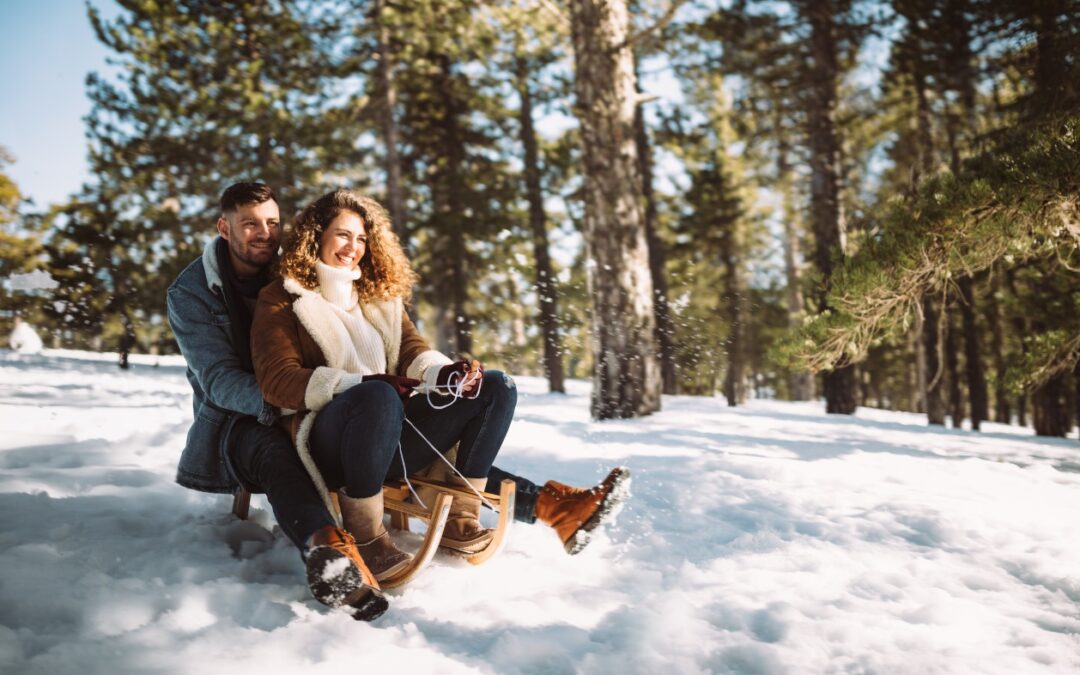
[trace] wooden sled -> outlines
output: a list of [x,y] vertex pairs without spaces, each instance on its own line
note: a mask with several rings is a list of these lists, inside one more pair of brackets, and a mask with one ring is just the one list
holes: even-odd
[[[483,496],[499,512],[497,525],[491,542],[483,551],[465,558],[474,565],[482,564],[498,553],[505,545],[513,519],[516,491],[516,484],[511,480],[505,479],[500,483],[500,494],[484,492]],[[409,531],[408,517],[412,516],[425,519],[425,510],[416,505],[402,502],[410,496],[405,481],[401,480],[393,484],[384,484],[384,507],[391,515],[391,526],[403,531]],[[475,496],[470,490],[443,482],[413,476],[409,481],[415,486],[422,486],[434,489],[438,492],[437,503],[440,497]],[[440,525],[440,539],[442,526]]]
[[[405,501],[411,496],[404,480],[389,482],[383,486],[384,508],[390,515],[390,526],[408,533],[410,517],[420,519],[426,526],[425,536],[410,565],[399,573],[379,582],[382,588],[396,588],[406,584],[416,577],[431,560],[438,549],[453,498],[459,495],[473,496],[472,492],[446,483],[420,478],[410,478],[413,484],[432,488],[437,491],[434,501],[425,508]],[[471,564],[481,564],[499,552],[505,544],[513,518],[516,488],[512,480],[502,480],[499,495],[485,492],[483,497],[499,511],[498,523],[491,543],[482,551],[466,558]],[[249,514],[251,493],[241,487],[234,496],[232,511],[237,518],[245,521]],[[337,508],[337,492],[331,494]]]

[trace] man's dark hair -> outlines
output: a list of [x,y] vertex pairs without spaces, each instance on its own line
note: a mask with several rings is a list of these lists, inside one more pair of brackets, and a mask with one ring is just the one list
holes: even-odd
[[262,183],[252,182],[239,182],[230,186],[223,192],[220,202],[222,214],[234,212],[241,206],[249,204],[259,204],[271,200],[277,201],[271,188]]

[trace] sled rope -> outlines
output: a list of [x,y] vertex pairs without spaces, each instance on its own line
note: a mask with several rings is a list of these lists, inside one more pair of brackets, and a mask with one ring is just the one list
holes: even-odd
[[435,410],[440,410],[448,408],[452,405],[459,399],[464,397],[464,391],[466,387],[474,381],[478,381],[476,395],[479,395],[482,385],[482,377],[478,371],[470,371],[464,376],[457,372],[451,373],[445,386],[448,391],[448,395],[452,397],[450,401],[444,405],[437,405],[433,403],[430,397],[433,390],[437,391],[438,387],[425,387],[425,393],[429,406]]
[[413,498],[420,507],[426,509],[428,508],[413,487],[408,477],[408,470],[406,465],[400,440],[398,441],[398,453],[402,464],[403,470],[402,476],[405,481],[407,487]]
[[[453,473],[460,478],[463,484],[479,498],[482,503],[492,509],[495,513],[499,513],[499,509],[486,499],[481,492],[476,489],[456,468],[453,463],[449,462],[415,425],[406,416],[405,420],[428,445],[439,459],[450,468]],[[412,490],[411,483],[408,489]]]

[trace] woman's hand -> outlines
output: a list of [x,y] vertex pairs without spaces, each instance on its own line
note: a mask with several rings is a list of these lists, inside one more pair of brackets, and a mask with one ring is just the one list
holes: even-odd
[[443,394],[455,393],[459,392],[464,398],[475,399],[479,394],[484,372],[482,364],[476,359],[471,361],[461,360],[444,366],[440,369],[436,381],[436,388]]
[[372,374],[363,376],[362,381],[379,380],[387,383],[393,386],[398,394],[403,400],[407,400],[412,393],[413,389],[420,385],[420,381],[416,379],[386,374]]

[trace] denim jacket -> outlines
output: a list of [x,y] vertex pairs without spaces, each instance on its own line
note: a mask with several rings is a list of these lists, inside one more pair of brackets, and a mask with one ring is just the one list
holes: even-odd
[[193,389],[194,422],[189,430],[177,471],[177,482],[186,487],[207,492],[232,493],[238,485],[225,466],[224,447],[232,420],[244,415],[257,417],[261,424],[272,425],[278,417],[278,409],[265,402],[253,373],[244,369],[234,349],[228,311],[226,306],[215,252],[219,236],[208,244],[200,259],[196,259],[180,274],[167,291],[168,316],[172,330],[187,364],[187,377]]

